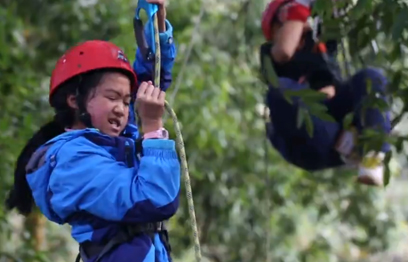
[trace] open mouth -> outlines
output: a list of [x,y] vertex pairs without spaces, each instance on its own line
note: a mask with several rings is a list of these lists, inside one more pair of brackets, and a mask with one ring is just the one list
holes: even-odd
[[108,122],[115,128],[119,128],[120,126],[120,121],[116,119],[109,119]]

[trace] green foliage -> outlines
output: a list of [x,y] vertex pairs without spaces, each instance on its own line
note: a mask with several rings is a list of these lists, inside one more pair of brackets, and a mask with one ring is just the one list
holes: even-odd
[[[263,41],[260,28],[260,15],[267,1],[201,1],[181,0],[169,1],[168,16],[174,27],[174,34],[179,53],[174,72],[175,80],[171,90],[178,90],[173,104],[182,125],[189,162],[201,240],[206,261],[238,262],[255,261],[371,261],[371,255],[388,250],[400,239],[395,237],[395,232],[404,230],[402,214],[397,201],[384,203],[384,191],[354,185],[355,170],[333,170],[310,174],[290,166],[276,153],[265,139],[264,122],[257,109],[263,100],[265,85],[256,78],[259,69],[258,48]],[[132,26],[133,9],[137,3],[128,0],[108,1],[39,1],[5,0],[0,3],[0,159],[2,203],[11,183],[15,159],[27,140],[52,114],[47,103],[48,80],[56,59],[68,48],[79,42],[90,39],[103,39],[110,40],[122,47],[130,58],[136,49]],[[407,36],[406,5],[403,1],[373,0],[360,0],[342,17],[333,20],[328,14],[333,7],[331,1],[317,0],[316,11],[326,21],[325,36],[336,37],[344,36],[346,59],[339,54],[340,61],[354,72],[363,67],[360,58],[370,65],[383,67],[391,81],[389,89],[392,101],[399,101],[403,106],[393,114],[399,122],[408,105],[406,58]],[[45,253],[37,254],[24,244],[33,237],[22,233],[25,229],[15,223],[21,217],[6,213],[0,206],[1,252],[24,258],[24,261],[66,261],[68,253],[74,255],[76,245],[67,239],[67,230],[58,230],[56,225],[47,225],[48,244]],[[183,198],[179,212],[170,222],[171,240],[175,257],[188,256],[191,243],[185,199]],[[311,134],[310,115],[327,118],[326,110],[315,104],[321,98],[320,93],[305,91],[301,98],[310,110],[299,110],[299,126],[304,124]],[[402,153],[404,137],[400,136],[394,141],[397,151]],[[362,138],[385,139],[380,135],[369,131]],[[378,42],[379,51],[375,56],[372,51],[372,39]],[[399,183],[395,178],[390,185],[392,191]],[[191,44],[192,52],[184,64]],[[349,116],[345,121],[345,127],[351,122]],[[172,124],[169,119],[166,124],[170,130]],[[374,99],[370,102],[383,107]],[[205,15],[198,15],[203,7]],[[287,93],[288,99],[295,94]],[[186,258],[179,261],[193,261]]]

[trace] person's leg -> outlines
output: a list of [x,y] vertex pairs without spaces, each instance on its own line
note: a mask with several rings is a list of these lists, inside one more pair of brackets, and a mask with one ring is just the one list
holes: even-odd
[[[360,132],[367,129],[371,129],[378,130],[387,134],[391,133],[391,127],[390,114],[374,107],[368,107],[364,105],[365,99],[369,96],[368,85],[371,85],[371,94],[373,94],[387,103],[386,92],[386,87],[388,82],[384,74],[381,70],[373,68],[367,68],[359,72],[352,77],[351,82],[353,93],[353,98],[355,105],[355,114],[354,123]],[[380,149],[381,153],[377,154],[375,153],[376,149],[368,145],[371,151],[365,154],[359,166],[359,172],[358,181],[365,184],[372,185],[382,185],[383,183],[384,168],[383,161],[386,152],[390,151],[390,144],[386,142],[383,142]]]
[[[354,123],[360,132],[368,128],[382,131],[388,134],[391,132],[390,112],[384,112],[374,107],[365,107],[364,104],[365,99],[368,95],[368,81],[371,86],[371,93],[373,94],[387,103],[386,92],[386,88],[388,81],[384,74],[381,70],[373,68],[368,68],[360,71],[351,78],[351,85],[353,93],[354,111],[355,114],[354,119]],[[385,153],[390,150],[390,146],[388,143],[384,143],[381,148],[381,151]]]
[[[383,170],[382,161],[385,153],[391,149],[389,143],[383,143],[381,149],[382,154],[376,154],[372,151],[365,155],[363,154],[361,145],[356,145],[357,139],[357,133],[361,133],[368,128],[380,130],[388,134],[391,130],[391,125],[389,112],[383,112],[373,107],[367,107],[365,102],[370,92],[377,97],[386,101],[385,90],[386,92],[387,79],[380,70],[372,68],[368,68],[360,71],[354,75],[345,83],[343,87],[339,89],[339,96],[336,95],[337,99],[329,104],[329,108],[337,118],[343,119],[349,113],[354,112],[353,125],[355,132],[348,130],[344,131],[337,144],[337,149],[348,161],[355,162],[352,155],[358,155],[360,159],[358,160],[359,168],[359,181],[366,184],[382,184]],[[368,83],[371,87],[369,92]],[[366,165],[367,163],[377,163],[373,164]]]
[[355,129],[349,130],[344,130],[343,122],[345,117],[350,113],[353,113],[355,108],[353,98],[353,92],[352,87],[350,81],[346,81],[336,86],[336,93],[334,97],[326,101],[326,105],[328,109],[328,113],[338,122],[342,130],[336,144],[336,150],[341,156],[346,165],[355,166],[359,163],[353,158],[351,156],[356,143],[356,133]]
[[352,97],[353,95],[351,86],[349,82],[348,81],[340,84],[336,87],[336,92],[335,96],[331,99],[327,100],[326,103],[325,103],[328,109],[328,113],[333,117],[334,117],[337,122],[342,123],[343,120],[346,115],[354,111],[354,105]]
[[297,90],[307,88],[306,84],[300,84],[293,80],[286,78],[279,78],[279,88],[270,87],[267,97],[267,104],[269,108],[271,121],[274,130],[268,135],[273,145],[282,155],[286,160],[306,170],[316,170],[338,166],[343,164],[338,154],[334,148],[337,139],[340,133],[340,124],[333,122],[324,121],[314,116],[311,116],[314,127],[312,137],[310,137],[304,124],[299,129],[297,126],[297,118],[299,107],[304,106],[298,97],[292,97],[292,105],[285,99],[282,92],[286,89]]

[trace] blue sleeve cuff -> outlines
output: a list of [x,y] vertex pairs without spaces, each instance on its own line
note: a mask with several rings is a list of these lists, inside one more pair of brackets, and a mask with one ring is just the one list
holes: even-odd
[[166,31],[159,34],[160,40],[160,46],[163,48],[167,48],[173,44],[173,28],[171,24],[168,20],[165,21],[166,27]]
[[[166,31],[164,32],[159,33],[160,45],[161,48],[164,49],[169,49],[173,44],[173,28],[170,22],[166,19],[165,23],[166,29]],[[152,21],[150,20],[149,19],[145,26],[145,35],[149,46],[155,45],[153,44],[155,43],[150,43],[151,41],[150,30],[146,30],[151,26]]]
[[143,148],[143,157],[156,157],[164,159],[171,159],[175,160],[178,159],[177,153],[175,149],[175,143],[173,140],[157,139],[147,139],[142,142]]
[[142,145],[144,149],[162,149],[175,150],[175,142],[174,140],[160,139],[145,139],[147,140],[143,140]]

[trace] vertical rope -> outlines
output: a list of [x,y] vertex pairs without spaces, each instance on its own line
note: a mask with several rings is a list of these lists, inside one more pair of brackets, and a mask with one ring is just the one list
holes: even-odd
[[[176,143],[179,153],[181,164],[181,171],[184,178],[188,208],[190,218],[190,222],[193,236],[194,245],[196,261],[201,262],[202,257],[198,231],[195,212],[192,190],[191,186],[186,153],[183,139],[180,126],[176,114],[167,101],[165,103],[165,108],[171,117],[174,124],[174,128],[176,136]],[[161,57],[160,42],[158,26],[158,19],[156,13],[154,17],[155,41],[156,50],[155,59],[155,71],[154,82],[155,86],[160,88]]]

